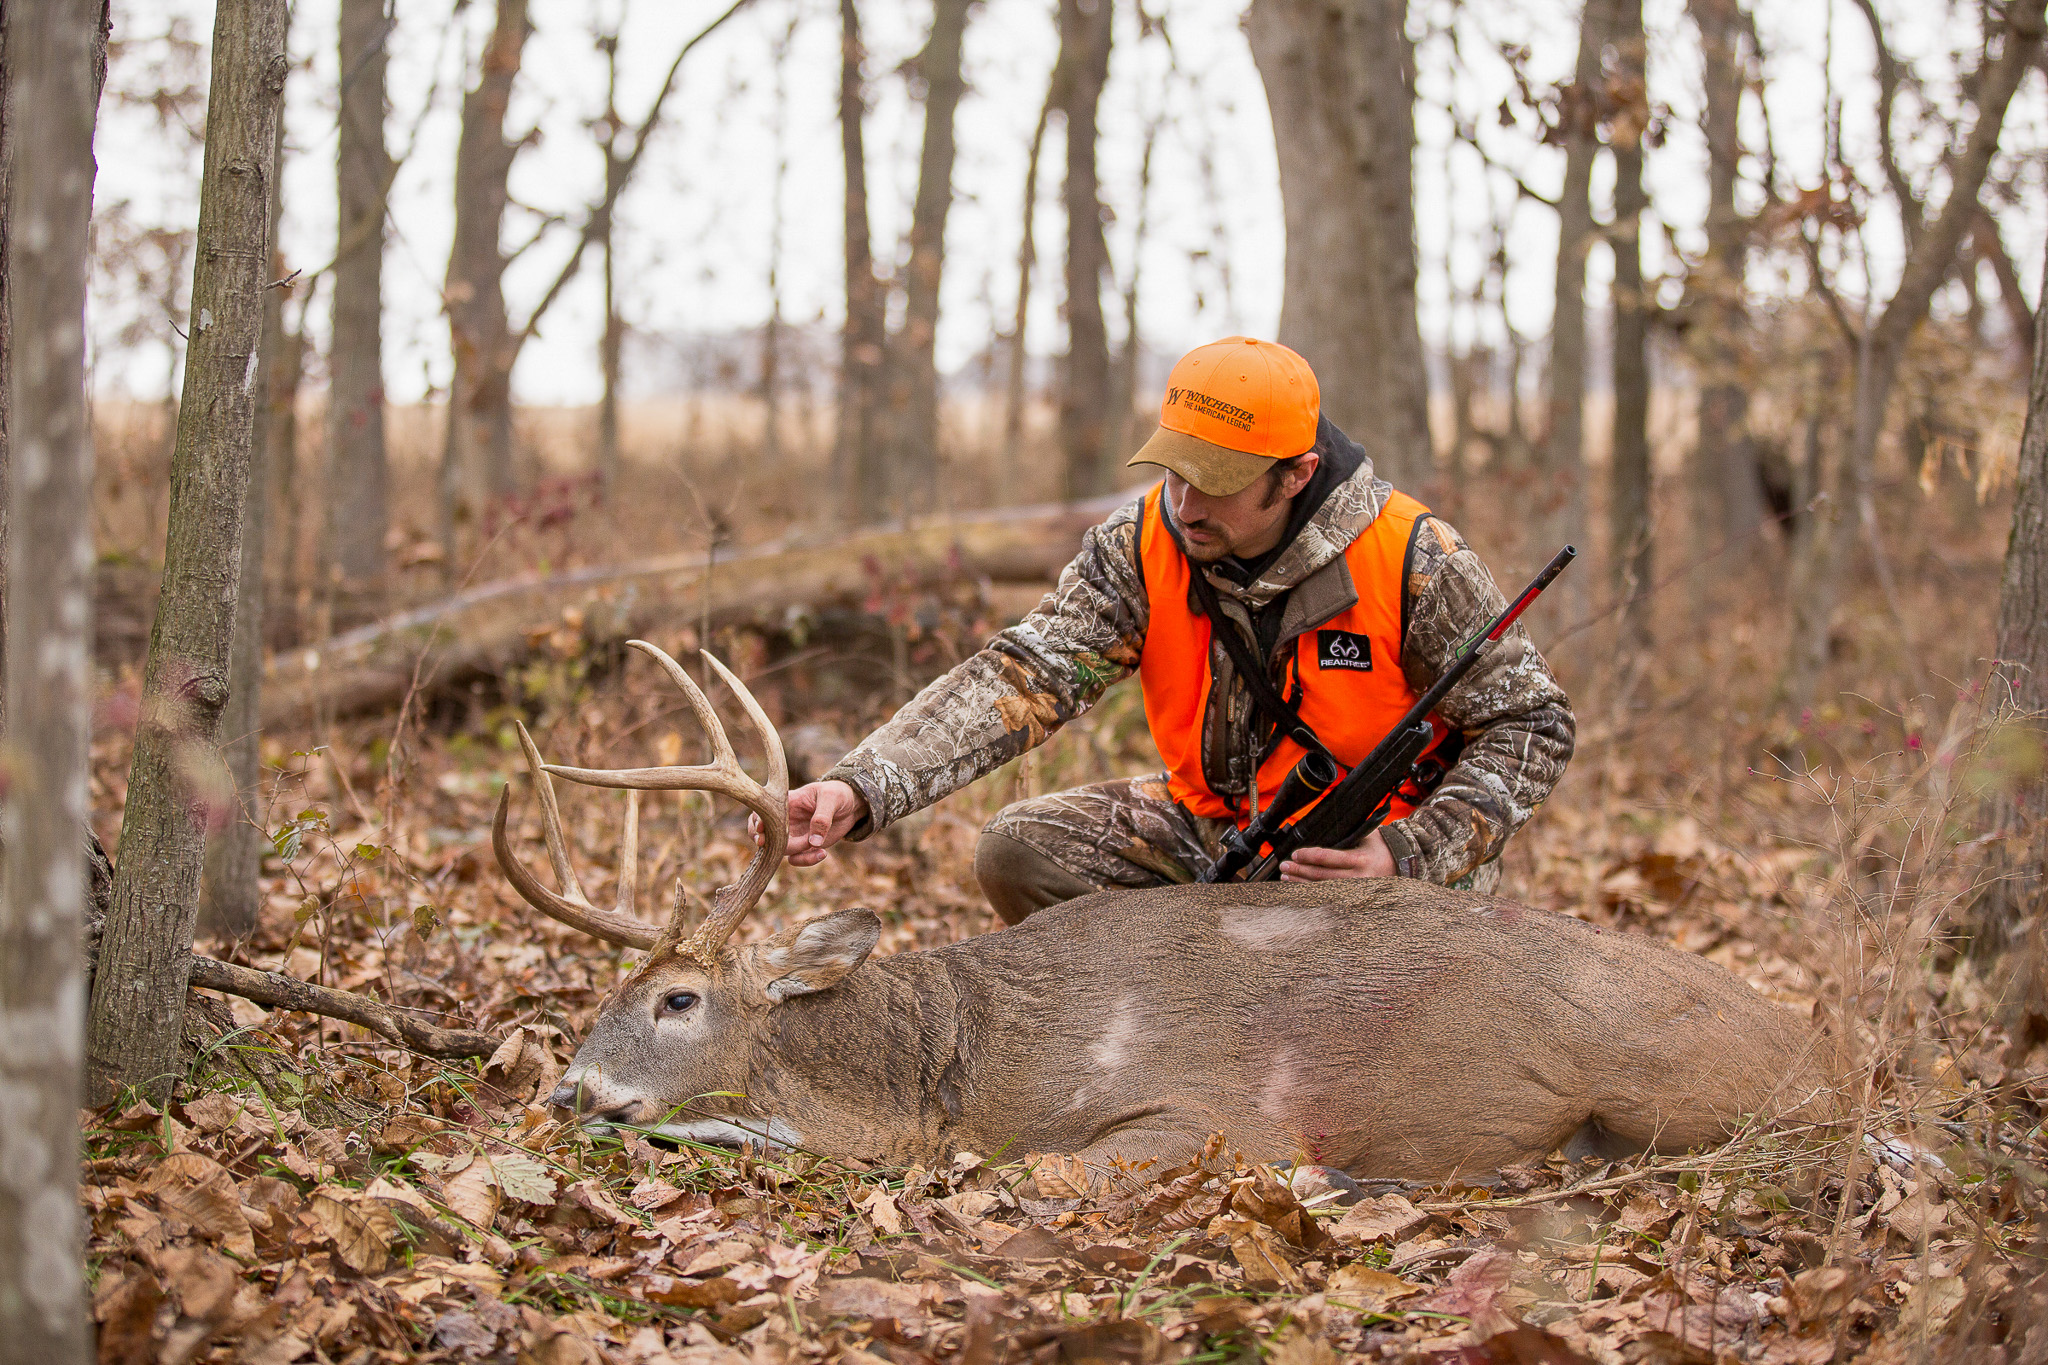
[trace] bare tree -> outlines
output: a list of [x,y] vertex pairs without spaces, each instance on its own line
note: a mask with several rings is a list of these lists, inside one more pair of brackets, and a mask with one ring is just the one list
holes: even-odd
[[336,160],[338,204],[329,391],[329,478],[326,498],[333,565],[349,583],[367,586],[381,585],[385,574],[389,476],[385,436],[382,358],[382,279],[387,191],[394,173],[385,137],[387,43],[396,23],[384,0],[342,0],[340,11],[340,108]]
[[875,272],[869,219],[864,130],[866,106],[864,68],[865,56],[857,0],[840,0],[841,60],[838,106],[844,173],[845,322],[842,330],[834,456],[846,505],[863,525],[882,519],[889,504],[888,470],[877,431],[885,378],[887,335],[886,290]]
[[1028,147],[1023,191],[1014,318],[1007,341],[1003,443],[1004,468],[1012,468],[1021,450],[1025,402],[1026,331],[1036,258],[1035,219],[1037,208],[1040,159],[1050,114],[1060,98],[1061,71],[1056,62],[1049,80],[1047,94],[1041,106]]
[[11,1360],[83,1365],[92,1355],[76,1180],[81,1069],[82,927],[85,892],[78,835],[89,814],[87,749],[91,702],[92,443],[84,391],[87,248],[94,167],[91,141],[105,54],[104,0],[16,0],[4,7],[6,93],[12,97],[8,150],[23,153],[10,170],[3,237],[10,250],[4,303],[33,345],[16,352],[4,377],[10,430],[24,457],[7,465],[6,503],[19,514],[5,548],[9,583],[36,587],[7,594],[11,641],[5,664],[6,710],[13,724],[6,816],[8,835],[0,907],[0,1053],[0,1150],[7,1152],[0,1202],[0,1350]]
[[893,499],[903,512],[929,501],[938,476],[938,391],[935,349],[947,222],[953,198],[952,174],[956,156],[955,113],[965,88],[961,65],[963,40],[973,0],[935,0],[928,42],[912,63],[916,81],[923,87],[924,123],[918,184],[913,206],[903,283],[904,319],[891,344],[889,413],[896,482]]
[[530,28],[527,0],[497,0],[494,28],[481,57],[477,78],[463,98],[454,187],[455,223],[444,295],[454,361],[440,496],[444,570],[453,571],[455,522],[464,510],[473,510],[479,488],[485,498],[505,496],[513,487],[510,376],[515,353],[501,280],[508,263],[501,242],[511,165],[532,134],[508,142],[504,134],[507,110]]
[[446,567],[452,572],[454,527],[466,480],[480,483],[487,496],[502,496],[513,489],[511,375],[520,354],[578,272],[587,253],[609,235],[618,202],[657,134],[686,57],[752,1],[737,0],[681,46],[643,119],[634,129],[629,151],[610,165],[616,146],[608,148],[604,191],[587,209],[568,257],[521,326],[513,330],[505,310],[501,277],[510,260],[500,242],[510,166],[517,152],[535,133],[509,144],[504,139],[505,110],[529,30],[526,0],[499,0],[495,27],[476,86],[465,96],[462,136],[458,145],[456,230],[445,296],[456,360],[442,473],[442,537]]
[[1692,484],[1698,508],[1693,518],[1695,559],[1704,561],[1713,548],[1707,539],[1714,529],[1724,541],[1746,536],[1764,520],[1766,510],[1755,447],[1748,430],[1749,385],[1741,363],[1749,323],[1745,295],[1751,224],[1738,209],[1736,195],[1745,150],[1740,131],[1741,104],[1753,74],[1754,53],[1748,41],[1749,20],[1737,0],[1689,0],[1688,7],[1702,40],[1703,128],[1708,156],[1705,260],[1687,281],[1699,325],[1688,330],[1702,375],[1698,400],[1698,437],[1692,463]]
[[[597,469],[599,486],[606,497],[616,496],[621,469],[619,403],[624,327],[619,310],[615,258],[615,219],[607,214],[600,233],[604,326],[600,342],[600,366],[603,384],[599,406]],[[622,5],[617,25],[597,35],[597,45],[607,64],[606,107],[597,124],[598,142],[604,158],[606,197],[615,201],[625,165],[619,142],[625,125],[617,106],[620,36],[626,12]]]
[[[1565,166],[1558,200],[1559,238],[1555,269],[1544,435],[1540,455],[1547,484],[1537,513],[1544,543],[1583,541],[1586,529],[1584,474],[1584,398],[1587,367],[1585,285],[1588,252],[1597,239],[1590,198],[1593,167],[1598,153],[1599,98],[1607,0],[1584,0],[1573,82],[1559,91],[1556,134],[1565,149]],[[1583,614],[1584,593],[1578,584],[1564,584],[1574,615]]]
[[[229,695],[221,713],[222,753],[235,794],[227,819],[206,841],[198,926],[214,938],[240,939],[257,926],[261,900],[260,875],[262,856],[269,846],[261,787],[261,696],[266,608],[265,565],[272,471],[291,462],[296,432],[297,359],[288,355],[299,339],[287,335],[284,316],[286,270],[277,243],[283,196],[273,193],[270,208],[271,284],[263,294],[262,331],[255,386],[264,399],[251,452],[249,479],[243,509],[241,560],[229,671]],[[286,127],[280,109],[271,164],[271,184],[281,185]]]
[[1614,401],[1610,463],[1609,542],[1614,590],[1623,607],[1620,625],[1624,642],[1638,651],[1650,644],[1645,597],[1652,575],[1650,499],[1652,477],[1648,425],[1650,390],[1649,324],[1654,302],[1645,293],[1641,261],[1641,231],[1647,200],[1643,183],[1643,140],[1650,114],[1646,82],[1642,0],[1608,0],[1615,64],[1607,89],[1614,104],[1609,140],[1615,167],[1614,211],[1612,228],[1614,329],[1612,371]]
[[1061,92],[1066,138],[1065,206],[1067,215],[1066,291],[1065,308],[1069,345],[1060,372],[1059,417],[1065,496],[1073,500],[1106,491],[1105,450],[1111,438],[1112,371],[1101,291],[1109,266],[1097,167],[1098,107],[1107,80],[1113,33],[1113,0],[1059,0]]
[[[1879,147],[1905,238],[1911,245],[1891,299],[1858,321],[1851,318],[1820,267],[1818,227],[1809,228],[1808,246],[1814,281],[1855,359],[1849,437],[1829,492],[1840,516],[1852,515],[1889,596],[1890,578],[1875,511],[1875,459],[1897,373],[1908,342],[1938,288],[1947,279],[1962,238],[1979,216],[1978,196],[1995,153],[2012,96],[2039,53],[2044,29],[2044,0],[2020,0],[2004,9],[1983,65],[1965,84],[1975,116],[1967,135],[1944,161],[1948,193],[1939,212],[1928,220],[1894,153],[1888,120],[1881,117]],[[1799,709],[1812,701],[1826,660],[1828,636],[1840,592],[1843,546],[1837,516],[1816,516],[1807,561],[1799,567],[1791,646],[1781,690],[1786,704]],[[1875,9],[1860,0],[1880,56],[1880,113],[1890,113],[1889,86],[1898,79]]]
[[102,1104],[130,1084],[161,1098],[175,1082],[209,805],[208,786],[220,782],[212,746],[228,686],[252,438],[273,186],[271,168],[285,71],[285,0],[221,0],[216,9],[189,344],[176,443],[162,587],[143,679],[143,717],[137,728],[116,878],[93,990],[86,1057],[89,1094]]
[[1417,320],[1413,193],[1413,53],[1405,32],[1407,0],[1254,0],[1246,15],[1247,33],[1274,118],[1286,231],[1285,282],[1279,340],[1305,355],[1318,375],[1324,413],[1364,445],[1381,474],[1397,481],[1426,473],[1430,458],[1426,375]]
[[[1997,622],[1993,701],[2005,715],[2007,723],[2026,735],[2038,752],[2048,753],[2048,302],[2036,319],[2026,423],[2020,447],[2013,516],[2004,563]],[[1992,845],[1991,876],[1976,914],[1993,948],[2017,947],[2031,925],[2035,939],[2022,959],[2021,996],[2038,1003],[2048,982],[2048,949],[2041,902],[2048,880],[2048,783],[2016,764],[2008,768],[2008,784],[1991,795],[1989,827],[1999,837]]]

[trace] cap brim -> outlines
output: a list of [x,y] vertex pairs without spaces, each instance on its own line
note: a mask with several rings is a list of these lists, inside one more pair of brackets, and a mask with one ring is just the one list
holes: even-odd
[[1229,496],[1245,488],[1277,463],[1273,459],[1234,450],[1162,426],[1127,463],[1127,468],[1143,464],[1159,465],[1173,472],[1207,495],[1219,497]]

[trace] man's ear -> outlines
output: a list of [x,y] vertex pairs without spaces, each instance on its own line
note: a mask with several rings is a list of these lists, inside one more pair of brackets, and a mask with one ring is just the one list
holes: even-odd
[[809,921],[765,944],[758,959],[769,977],[764,993],[772,1004],[795,996],[827,990],[860,966],[878,942],[881,928],[879,916],[866,908],[854,908]]

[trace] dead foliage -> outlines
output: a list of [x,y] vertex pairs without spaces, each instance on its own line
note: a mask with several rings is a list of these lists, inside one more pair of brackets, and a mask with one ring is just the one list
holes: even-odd
[[[572,631],[466,712],[360,722],[266,742],[269,835],[264,922],[233,960],[374,997],[431,1025],[494,1034],[496,1054],[470,1063],[417,1058],[355,1027],[231,1002],[236,1019],[166,1111],[124,1105],[88,1117],[90,1254],[102,1356],[108,1361],[929,1362],[1372,1359],[1517,1364],[2043,1360],[2048,1015],[2006,998],[2004,966],[1970,954],[1975,801],[2000,772],[2034,773],[1967,684],[1919,693],[1888,667],[1882,618],[1849,644],[1886,682],[1784,725],[1765,720],[1770,630],[1738,611],[1710,619],[1701,645],[1627,674],[1580,662],[1581,752],[1559,793],[1509,852],[1507,892],[1523,900],[1706,954],[1789,1008],[1814,1014],[1842,1050],[1842,1122],[1792,1133],[1752,1131],[1720,1150],[1606,1165],[1548,1161],[1428,1188],[1250,1166],[1216,1146],[1186,1169],[1125,1171],[1104,1186],[1056,1155],[972,1152],[939,1171],[587,1137],[539,1107],[627,956],[541,920],[516,902],[490,861],[488,823],[524,721],[556,761],[593,766],[694,761],[697,740],[666,689],[598,667]],[[1121,689],[1051,744],[989,780],[814,870],[783,870],[746,934],[860,903],[883,914],[885,954],[997,929],[971,877],[971,845],[983,819],[1008,800],[1153,764],[1134,689]],[[797,638],[740,634],[716,642],[769,706],[825,758],[973,643],[981,623],[899,602],[893,658],[834,662]],[[703,902],[751,853],[737,816],[686,793],[643,806],[640,881]],[[594,902],[607,901],[621,807],[615,794],[569,792],[566,841]],[[95,809],[105,836],[118,831],[127,746],[111,725],[95,750]],[[1946,616],[1952,655],[1922,660],[1967,678],[1983,623]],[[533,801],[519,801],[521,842],[538,839]],[[656,639],[682,656],[695,641],[681,625]],[[808,669],[866,681],[820,689]],[[1956,571],[1985,579],[1989,549]]]

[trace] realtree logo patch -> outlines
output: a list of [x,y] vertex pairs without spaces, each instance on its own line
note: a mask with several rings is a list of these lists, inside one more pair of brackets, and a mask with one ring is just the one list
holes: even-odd
[[1346,669],[1361,671],[1372,671],[1371,639],[1366,635],[1340,630],[1319,630],[1317,649],[1319,670]]
[[1186,405],[1210,417],[1249,432],[1257,419],[1252,412],[1231,405],[1209,395],[1183,388],[1169,388],[1166,406]]

